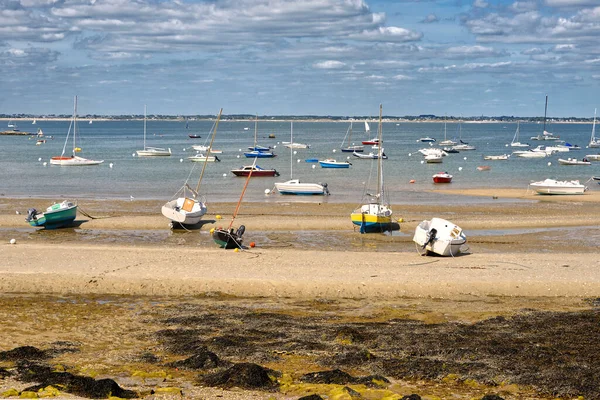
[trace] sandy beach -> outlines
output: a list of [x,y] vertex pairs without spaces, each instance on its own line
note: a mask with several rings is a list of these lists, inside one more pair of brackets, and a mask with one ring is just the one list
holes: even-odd
[[[348,221],[353,204],[279,202],[268,206],[258,203],[244,204],[234,225],[246,224],[246,244],[254,242],[256,247],[237,252],[218,249],[207,232],[214,226],[228,226],[235,204],[210,204],[206,221],[198,230],[170,232],[158,201],[80,201],[79,207],[94,218],[78,215],[78,227],[53,231],[37,230],[26,225],[24,218],[29,207],[47,208],[47,199],[0,199],[0,288],[4,305],[0,312],[10,333],[0,339],[0,351],[28,345],[46,349],[66,340],[78,344],[79,352],[60,355],[51,362],[69,364],[75,372],[95,371],[95,376],[111,378],[145,398],[161,398],[149,388],[167,385],[183,388],[190,398],[299,398],[302,394],[318,393],[334,398],[335,385],[308,389],[296,383],[297,373],[328,369],[305,354],[302,362],[281,356],[257,363],[292,376],[294,384],[274,392],[211,388],[196,384],[189,373],[166,371],[175,376],[162,382],[134,379],[131,367],[150,371],[165,370],[164,364],[132,362],[131,357],[146,348],[163,358],[174,358],[149,332],[161,325],[151,317],[170,308],[182,314],[181,302],[208,309],[221,307],[226,316],[241,307],[249,312],[265,309],[284,315],[309,315],[329,327],[328,318],[379,323],[401,316],[427,323],[474,323],[500,316],[513,316],[525,309],[541,312],[573,313],[591,309],[589,300],[600,297],[600,260],[596,257],[600,214],[600,195],[594,191],[583,196],[540,196],[522,191],[486,189],[446,193],[492,198],[498,201],[450,206],[398,205],[393,207],[401,227],[399,233],[360,235]],[[412,380],[400,374],[380,394],[364,389],[369,398],[401,398],[384,396],[418,393],[426,399],[450,393],[456,398],[479,398],[489,392],[501,392],[504,398],[552,398],[542,388],[530,385],[499,388],[480,382],[476,385],[441,384],[439,379]],[[435,216],[445,218],[463,227],[468,237],[468,250],[456,257],[423,257],[417,252],[411,236],[418,222]],[[0,379],[0,393],[14,387],[22,391],[27,385],[12,378]],[[355,364],[348,372],[364,374],[390,370],[381,366],[369,369]],[[84,320],[72,320],[69,313],[81,316],[83,303],[91,310]],[[231,361],[257,362],[250,357],[234,356]],[[114,347],[108,353],[98,356],[109,341]],[[321,315],[319,305],[336,304]],[[135,330],[149,333],[135,338]],[[90,335],[90,323],[99,333]],[[62,394],[68,398],[77,398],[74,394]],[[0,367],[12,368],[11,362]]]

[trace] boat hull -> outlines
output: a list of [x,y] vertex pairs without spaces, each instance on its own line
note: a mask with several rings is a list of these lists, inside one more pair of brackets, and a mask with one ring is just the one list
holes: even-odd
[[392,211],[386,206],[381,204],[377,204],[367,204],[360,207],[351,214],[351,220],[353,224],[359,226],[361,233],[378,232],[387,230],[391,230],[392,224]]
[[242,224],[236,233],[233,229],[229,231],[225,229],[214,229],[212,232],[212,237],[215,242],[219,247],[227,249],[243,248],[243,240],[242,235],[244,231]]
[[453,176],[446,173],[440,173],[432,176],[433,182],[436,183],[451,183]]
[[[252,171],[252,177],[268,177],[279,176],[279,173],[274,169],[270,169],[272,170],[256,170]],[[250,170],[231,170],[232,173],[236,176],[246,177],[250,174]]]
[[244,156],[248,158],[271,158],[276,156],[276,155],[270,152],[266,151],[252,151],[250,152],[246,152],[245,151]]
[[[60,204],[49,207],[47,211],[43,213],[34,215],[32,217],[28,222],[30,226],[37,227],[42,226],[46,229],[55,229],[70,226],[75,219],[77,212],[77,205],[71,203],[71,204],[61,209]],[[54,206],[55,210],[51,210]]]
[[171,149],[166,149],[168,150],[156,148],[147,148],[143,150],[137,150],[136,152],[139,158],[140,157],[154,157],[171,156]]
[[529,186],[536,192],[543,195],[580,195],[584,194],[587,189],[585,185],[579,183],[579,181],[557,181],[550,179],[546,179],[546,180],[538,182],[531,183]]
[[280,194],[284,195],[323,195],[327,193],[326,187],[325,183],[324,185],[313,183],[302,183],[295,179],[286,182],[280,183],[275,183],[275,187]]
[[348,146],[350,147],[342,148],[341,147],[341,151],[344,152],[358,152],[356,153],[364,152],[364,147],[362,146]]
[[163,216],[174,222],[184,225],[194,225],[199,223],[204,215],[207,211],[206,204],[196,199],[182,198],[177,198],[179,199],[172,200],[163,205],[161,209]]
[[54,165],[63,166],[87,166],[103,164],[104,160],[92,160],[83,158],[78,156],[66,157],[61,156],[51,157],[50,164]]
[[446,220],[438,218],[433,218],[429,221],[425,220],[420,223],[415,230],[413,241],[418,245],[427,253],[433,253],[442,256],[453,256],[457,255],[461,252],[461,248],[466,242],[466,238],[460,227]]
[[349,168],[351,164],[348,162],[333,162],[319,161],[320,166],[323,168]]

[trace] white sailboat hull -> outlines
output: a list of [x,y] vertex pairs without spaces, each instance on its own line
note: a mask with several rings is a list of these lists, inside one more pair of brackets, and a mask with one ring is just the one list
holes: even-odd
[[165,156],[171,156],[171,149],[157,148],[149,147],[142,150],[137,150],[136,152],[139,157],[146,157]]
[[49,163],[53,165],[66,166],[85,166],[98,165],[104,162],[104,160],[95,160],[87,159],[77,156],[71,157],[52,157]]
[[[162,206],[161,211],[163,215],[172,221],[185,225],[193,225],[199,223],[203,216],[206,214],[207,210],[206,204],[196,199],[184,198],[178,198],[168,202]],[[192,205],[189,209],[190,211],[184,210],[184,205],[187,201]]]

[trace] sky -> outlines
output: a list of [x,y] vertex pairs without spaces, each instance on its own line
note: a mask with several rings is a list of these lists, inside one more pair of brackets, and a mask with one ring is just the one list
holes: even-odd
[[0,114],[72,114],[74,95],[78,96],[78,114],[119,115],[142,114],[145,103],[149,114],[176,115],[216,114],[222,106],[224,114],[376,116],[381,102],[384,114],[397,116],[431,114],[455,116],[544,116],[544,96],[548,95],[548,117],[593,117],[595,108],[600,106],[600,0],[392,0],[0,0]]

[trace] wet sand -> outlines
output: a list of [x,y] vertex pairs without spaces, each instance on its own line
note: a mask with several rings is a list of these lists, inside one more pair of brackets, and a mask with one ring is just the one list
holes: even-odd
[[[360,235],[349,221],[349,212],[357,205],[280,202],[275,204],[244,203],[234,225],[246,224],[245,244],[255,241],[256,247],[239,252],[217,249],[207,232],[214,226],[228,226],[235,204],[210,204],[205,224],[190,232],[171,232],[160,212],[161,201],[81,201],[79,207],[95,219],[78,215],[78,227],[51,231],[36,230],[24,222],[27,207],[43,209],[49,205],[46,199],[0,199],[0,290],[3,300],[0,314],[11,332],[0,339],[0,351],[27,344],[45,348],[58,341],[77,341],[81,352],[61,356],[52,362],[72,365],[79,371],[94,371],[100,377],[111,377],[129,388],[148,390],[166,383],[134,380],[132,368],[156,371],[157,367],[129,359],[143,349],[154,349],[165,357],[173,357],[157,349],[156,337],[136,334],[160,328],[144,324],[148,314],[180,302],[223,308],[224,317],[242,305],[249,310],[268,309],[288,315],[319,314],[320,305],[334,303],[338,306],[325,312],[340,318],[361,318],[387,321],[399,316],[430,323],[448,321],[478,322],[492,317],[513,315],[524,309],[565,312],[589,309],[588,299],[600,297],[600,260],[596,257],[597,229],[600,219],[600,197],[596,191],[582,196],[540,196],[505,190],[474,190],[460,192],[464,195],[522,199],[527,201],[444,206],[406,205],[392,207],[401,225],[400,233]],[[468,253],[454,258],[420,257],[411,238],[417,223],[435,216],[445,218],[461,226],[468,235]],[[198,387],[192,375],[167,371],[177,376],[167,384],[184,388],[190,398],[261,399],[299,398],[302,391],[275,394],[242,390],[224,390]],[[449,391],[457,398],[472,398],[495,389],[484,385],[477,390],[432,382],[395,381],[394,393],[438,396]],[[325,368],[313,363],[287,360],[265,364],[278,370],[309,372]],[[503,395],[505,399],[548,398],[521,387]],[[14,386],[21,389],[26,385],[7,378],[0,381],[0,392]],[[12,237],[18,239],[15,245],[7,244]]]

